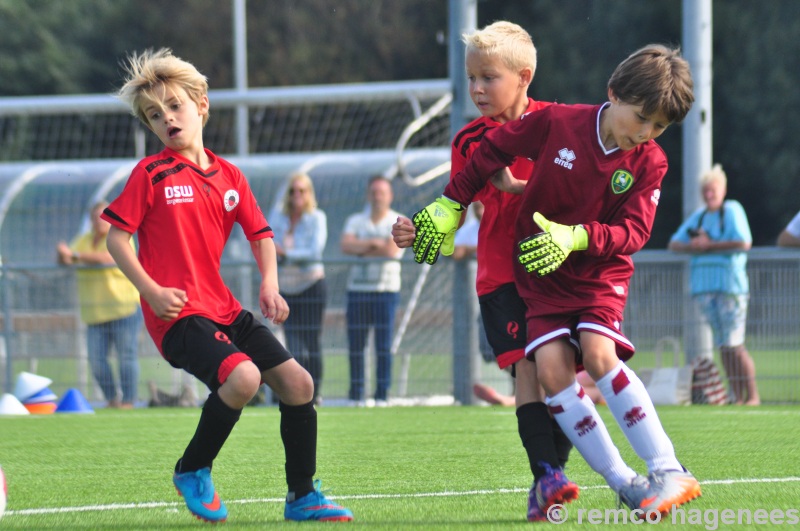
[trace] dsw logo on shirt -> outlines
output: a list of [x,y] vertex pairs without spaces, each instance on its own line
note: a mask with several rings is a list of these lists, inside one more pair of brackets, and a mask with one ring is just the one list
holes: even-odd
[[165,194],[168,205],[182,203],[186,203],[193,202],[194,198],[194,192],[191,185],[176,185],[174,186],[169,186],[165,187]]

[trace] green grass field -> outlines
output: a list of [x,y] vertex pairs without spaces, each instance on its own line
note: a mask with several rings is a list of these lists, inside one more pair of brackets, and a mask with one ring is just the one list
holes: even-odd
[[[429,407],[364,409],[321,407],[319,417],[318,474],[330,496],[353,510],[356,521],[349,525],[372,529],[502,529],[529,526],[525,519],[526,497],[531,478],[517,432],[513,408],[481,407]],[[171,469],[197,425],[198,409],[99,410],[93,415],[55,415],[0,418],[0,460],[9,482],[9,505],[0,529],[186,529],[207,526],[190,515],[171,485]],[[783,511],[800,509],[800,407],[766,406],[757,408],[696,406],[659,408],[660,416],[678,451],[678,456],[703,484],[704,497],[686,506],[686,518],[705,518],[691,527],[699,529],[762,528],[766,526],[713,524],[713,515],[725,509]],[[231,513],[225,528],[258,529],[316,524],[287,524],[282,516],[285,487],[277,408],[253,407],[247,409],[215,464],[214,480]],[[615,496],[574,451],[566,472],[582,488],[579,499],[570,506],[569,530],[589,525],[575,522],[579,510],[616,508]],[[625,459],[637,470],[644,471],[604,406],[600,409]],[[601,527],[621,530],[629,525],[616,524]],[[660,526],[674,527],[668,518]],[[798,528],[784,524],[769,528]]]

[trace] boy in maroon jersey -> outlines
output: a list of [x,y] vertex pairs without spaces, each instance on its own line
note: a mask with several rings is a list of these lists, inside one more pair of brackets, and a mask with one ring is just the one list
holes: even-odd
[[[126,80],[118,96],[131,106],[133,113],[164,142],[165,150],[138,162],[120,196],[102,214],[111,225],[107,247],[123,272],[140,291],[146,326],[162,356],[174,367],[184,369],[205,383],[211,392],[204,405],[196,431],[174,471],[173,482],[193,515],[209,522],[225,521],[228,511],[217,495],[210,474],[213,462],[246,406],[263,381],[280,399],[280,430],[286,457],[285,469],[288,488],[284,517],[290,520],[352,520],[352,512],[329,501],[320,491],[320,481],[312,479],[316,468],[317,414],[313,404],[313,381],[265,326],[239,304],[219,274],[221,253],[235,222],[240,224],[251,246],[262,278],[259,290],[259,304],[263,316],[280,325],[289,315],[289,307],[279,293],[273,234],[240,170],[203,146],[202,130],[209,117],[208,80],[192,65],[174,56],[168,48],[129,57]],[[138,231],[140,247],[138,258],[128,243],[133,233]]]
[[[463,209],[482,190],[488,179],[520,156],[537,162],[524,190],[516,224],[519,263],[515,269],[516,286],[526,303],[527,339],[526,355],[535,359],[538,377],[545,390],[550,411],[592,468],[600,474],[631,509],[664,513],[701,495],[699,483],[677,460],[672,444],[664,431],[651,400],[639,378],[623,362],[632,356],[635,348],[620,330],[633,265],[630,255],[641,249],[649,238],[667,164],[666,155],[654,141],[671,123],[683,120],[694,100],[690,68],[677,50],[651,44],[633,53],[616,68],[607,85],[609,101],[602,105],[552,105],[487,132],[467,166],[449,182],[442,197],[415,215],[415,259],[434,263],[440,249],[447,252]],[[574,379],[578,363],[593,377],[609,408],[638,456],[646,462],[649,477],[640,476],[623,462],[593,404]]]
[[[515,394],[518,433],[526,451],[534,481],[529,493],[527,518],[531,521],[545,521],[547,509],[553,504],[573,501],[578,495],[578,487],[564,476],[562,466],[567,460],[572,445],[549,414],[544,402],[533,361],[525,358],[525,305],[514,285],[515,243],[513,227],[521,201],[521,192],[533,169],[533,162],[524,158],[516,158],[502,171],[515,178],[517,188],[511,193],[501,191],[490,183],[483,185],[474,198],[485,206],[478,233],[476,285],[484,328],[500,369],[513,368],[516,379]],[[503,20],[462,37],[466,45],[465,63],[471,98],[482,115],[461,129],[452,141],[451,178],[465,167],[487,132],[505,123],[518,119],[523,114],[551,105],[528,98],[527,90],[534,76],[536,65],[536,49],[528,32],[518,25]],[[393,227],[393,235],[398,246],[409,247],[414,240],[414,226],[408,218],[399,218]]]

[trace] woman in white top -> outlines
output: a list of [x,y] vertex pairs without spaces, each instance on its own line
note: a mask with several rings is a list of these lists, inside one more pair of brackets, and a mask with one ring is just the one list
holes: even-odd
[[279,262],[279,277],[280,291],[290,307],[291,313],[284,325],[287,348],[310,374],[314,382],[314,401],[319,405],[323,371],[321,346],[322,322],[327,300],[327,289],[322,256],[327,240],[327,215],[318,208],[312,180],[306,173],[295,173],[289,176],[283,199],[270,214],[269,221],[274,233],[274,241]]

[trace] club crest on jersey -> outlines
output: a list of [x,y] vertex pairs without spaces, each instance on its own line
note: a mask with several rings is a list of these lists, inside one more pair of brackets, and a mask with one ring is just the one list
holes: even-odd
[[226,211],[230,212],[238,205],[239,201],[239,193],[235,190],[232,189],[225,192],[224,197],[224,204]]
[[611,187],[614,194],[621,194],[629,190],[633,184],[634,180],[632,174],[624,170],[617,170],[613,175],[611,179]]

